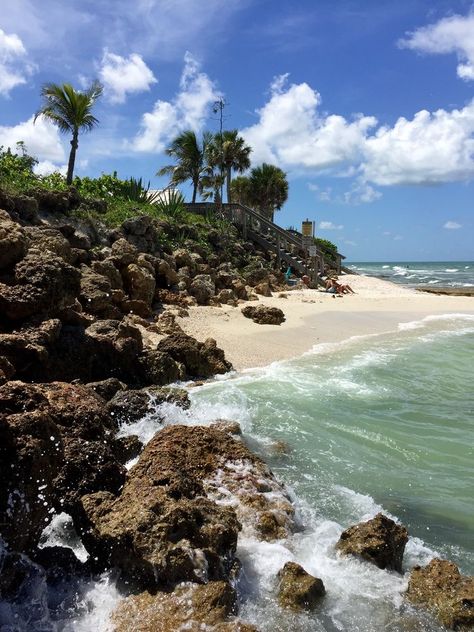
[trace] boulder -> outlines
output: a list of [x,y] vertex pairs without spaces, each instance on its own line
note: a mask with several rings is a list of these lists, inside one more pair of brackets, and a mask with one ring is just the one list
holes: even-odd
[[114,306],[111,291],[111,285],[108,278],[99,274],[84,264],[81,268],[81,286],[79,299],[85,311],[91,314],[106,318],[121,317],[121,312]]
[[116,429],[113,419],[106,412],[103,400],[86,387],[57,382],[49,384],[30,384],[14,381],[0,387],[0,510],[2,535],[10,546],[20,551],[30,550],[38,541],[40,534],[49,521],[54,510],[67,512],[74,516],[78,500],[82,495],[100,490],[116,493],[124,483],[125,471],[115,457],[109,445]]
[[279,581],[278,600],[282,607],[297,610],[306,610],[310,611],[315,609],[325,594],[325,588],[322,580],[311,575],[304,570],[299,564],[292,562],[287,562],[278,574]]
[[350,527],[341,534],[340,539],[336,545],[336,549],[343,554],[351,554],[359,557],[374,564],[381,569],[389,569],[401,572],[404,551],[408,538],[408,533],[405,527],[396,523],[381,513],[371,520]]
[[217,504],[205,497],[202,479],[217,467],[221,439],[232,441],[227,435],[196,427],[170,426],[157,433],[145,448],[137,464],[130,470],[128,479],[119,497],[104,492],[83,496],[81,526],[83,542],[92,555],[108,566],[116,566],[128,580],[143,588],[152,589],[185,581],[201,583],[229,578],[235,554],[239,524],[233,510]]
[[15,267],[15,284],[7,285],[0,283],[0,311],[11,320],[20,320],[32,316],[52,314],[73,304],[80,288],[80,276],[79,271],[69,265],[61,258],[51,253],[30,249],[27,254]]
[[195,584],[182,584],[178,586],[171,592],[159,592],[153,595],[147,592],[127,598],[120,603],[112,618],[114,625],[115,632],[128,632],[132,629],[136,632],[175,632],[179,630],[186,630],[190,632],[200,632],[204,629],[208,632],[251,632],[257,630],[253,627],[238,621],[226,622],[228,618],[236,613],[237,607],[236,591],[227,582],[217,581],[203,585]]
[[27,227],[25,230],[29,245],[29,248],[34,248],[42,252],[47,251],[56,255],[68,263],[72,263],[72,258],[71,245],[64,235],[59,230],[51,228],[37,227]]
[[147,330],[151,332],[159,334],[164,336],[174,334],[180,334],[184,332],[180,325],[176,321],[176,315],[168,311],[162,312],[151,325],[147,323]]
[[223,289],[217,294],[216,298],[219,303],[235,306],[237,306],[237,298],[232,289]]
[[119,463],[125,464],[131,460],[139,456],[143,449],[143,445],[138,436],[136,435],[129,435],[127,436],[121,437],[114,439],[112,446],[112,450]]
[[153,254],[158,254],[160,250],[160,238],[161,230],[157,222],[153,218],[148,215],[143,215],[127,219],[122,225],[122,230],[128,242],[142,252]]
[[46,372],[49,364],[50,354],[50,349],[59,338],[61,331],[61,324],[59,320],[54,319],[44,321],[36,327],[32,326],[28,327],[24,327],[11,333],[0,334],[0,354],[14,367],[14,371],[18,377],[22,377],[31,375],[31,371],[37,371],[39,375]]
[[164,403],[174,403],[183,408],[189,408],[190,402],[187,392],[183,389],[173,388],[158,388],[152,386],[138,390],[120,390],[111,398],[107,405],[108,412],[113,416],[117,423],[130,423],[139,420],[152,411],[156,413],[156,407]]
[[212,280],[210,275],[200,274],[195,277],[192,281],[189,288],[189,293],[196,298],[197,303],[200,305],[205,305],[209,303],[210,299],[214,296],[215,292],[215,286]]
[[13,265],[23,258],[27,250],[27,243],[25,231],[20,225],[13,221],[8,213],[4,210],[0,210],[0,271]]
[[461,575],[457,566],[453,563],[446,560],[433,559],[426,567],[415,566],[410,575],[408,589],[406,595],[407,599],[412,603],[428,609],[434,614],[443,625],[449,628],[459,630],[474,630],[474,577]]
[[88,383],[86,386],[91,389],[107,402],[113,398],[115,394],[126,389],[126,385],[122,382],[116,378],[109,378],[104,380],[93,382]]
[[113,260],[117,265],[120,268],[124,267],[132,263],[136,262],[138,255],[138,251],[136,247],[123,238],[120,238],[113,243],[111,248]]
[[160,341],[157,346],[158,351],[166,353],[172,358],[184,366],[187,378],[209,377],[216,374],[226,373],[232,369],[232,365],[225,358],[224,352],[217,347],[215,340],[209,339],[202,343],[188,335],[179,333],[180,334],[173,334]]
[[175,285],[178,281],[178,277],[175,269],[171,266],[169,262],[164,259],[160,259],[157,264],[155,269],[156,271],[156,281],[158,286],[162,288],[167,288]]
[[256,294],[261,295],[268,297],[271,297],[272,295],[270,284],[266,281],[256,284],[254,290]]
[[109,282],[112,289],[123,289],[123,285],[122,278],[119,271],[114,264],[114,260],[111,258],[107,258],[102,261],[96,261],[92,262],[91,266],[93,271],[98,274],[102,276],[107,278]]
[[252,319],[254,323],[261,324],[280,325],[286,320],[283,311],[279,308],[262,305],[257,306],[246,306],[241,310],[243,315],[247,318]]
[[152,312],[150,304],[142,300],[138,299],[128,299],[126,298],[120,302],[120,308],[125,314],[136,315],[144,319],[149,318],[152,314]]
[[141,369],[140,374],[144,383],[156,385],[163,385],[179,381],[185,379],[186,373],[184,365],[174,359],[167,353],[160,350],[145,349],[139,360]]
[[15,368],[11,362],[4,356],[0,355],[0,385],[4,384],[5,382],[9,380],[14,376],[15,372]]
[[122,271],[122,277],[124,284],[126,290],[132,300],[141,301],[150,306],[154,298],[155,288],[155,277],[145,266],[132,263],[125,267]]

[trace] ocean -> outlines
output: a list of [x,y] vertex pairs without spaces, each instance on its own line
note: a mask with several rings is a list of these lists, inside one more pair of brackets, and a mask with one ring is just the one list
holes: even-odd
[[377,277],[410,286],[429,285],[438,285],[442,287],[474,287],[474,262],[470,261],[426,262],[350,262],[345,265],[359,274]]
[[[433,316],[401,325],[391,334],[356,337],[341,343],[317,345],[301,358],[222,377],[190,390],[192,405],[187,412],[167,403],[138,422],[122,427],[121,434],[137,434],[146,442],[162,427],[158,419],[165,415],[165,423],[208,424],[219,418],[240,421],[248,445],[265,459],[278,479],[288,487],[302,529],[284,541],[263,542],[249,536],[240,538],[238,552],[243,569],[238,587],[242,601],[241,618],[254,623],[261,632],[442,632],[442,628],[430,616],[407,605],[403,599],[408,576],[378,569],[362,561],[337,555],[334,548],[342,530],[381,511],[407,526],[410,536],[404,559],[404,571],[438,556],[454,561],[463,573],[474,573],[473,505],[474,419],[474,315]],[[45,583],[32,586],[30,607],[41,627],[15,627],[11,629],[75,632],[110,631],[109,616],[120,598],[113,574],[105,573],[98,582],[65,587],[56,595],[47,594]],[[309,615],[287,613],[276,607],[276,573],[289,559],[300,563],[307,571],[323,579],[327,592],[319,612]],[[64,515],[57,517],[45,535],[45,544],[68,544],[83,558],[86,554],[71,534],[69,519]],[[17,622],[25,615],[16,611]]]

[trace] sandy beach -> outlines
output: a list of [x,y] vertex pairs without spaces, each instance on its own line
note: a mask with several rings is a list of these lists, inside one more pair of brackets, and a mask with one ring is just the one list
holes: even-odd
[[259,302],[248,302],[253,305],[261,304],[278,307],[283,310],[286,320],[282,325],[259,325],[241,315],[242,304],[236,307],[194,307],[189,310],[190,317],[177,319],[184,331],[202,341],[210,337],[214,338],[237,370],[267,365],[272,362],[296,357],[309,350],[316,344],[342,341],[353,336],[384,333],[396,330],[399,323],[419,320],[427,316],[454,313],[474,313],[474,299],[470,297],[428,295],[406,287],[376,278],[356,275],[344,275],[341,279],[352,287],[357,294],[339,297],[316,290],[294,290],[285,292],[286,298],[281,297],[276,293],[271,297],[259,297]]

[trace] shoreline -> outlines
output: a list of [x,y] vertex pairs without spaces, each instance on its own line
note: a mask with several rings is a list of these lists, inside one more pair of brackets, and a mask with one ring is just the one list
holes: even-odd
[[[267,297],[260,296],[259,301],[243,303],[237,307],[197,307],[189,309],[189,317],[176,319],[186,333],[202,341],[209,337],[214,338],[236,371],[266,366],[273,362],[296,358],[309,351],[317,344],[341,342],[355,336],[395,332],[400,323],[420,320],[430,315],[459,314],[474,314],[474,302],[471,297],[423,294],[414,289],[381,279],[356,275],[344,275],[344,281],[352,286],[357,294],[337,298],[317,290],[293,290]],[[282,325],[259,325],[244,317],[240,311],[246,304],[278,307],[283,310],[286,320]]]

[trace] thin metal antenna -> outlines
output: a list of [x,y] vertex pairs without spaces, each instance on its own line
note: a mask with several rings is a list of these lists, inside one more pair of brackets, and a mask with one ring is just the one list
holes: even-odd
[[223,200],[223,173],[224,169],[223,160],[223,122],[225,117],[223,113],[224,109],[228,104],[222,96],[221,98],[215,101],[213,107],[213,114],[219,114],[218,120],[219,120],[220,151],[221,152],[220,161],[220,172],[221,180],[220,191],[221,205]]

